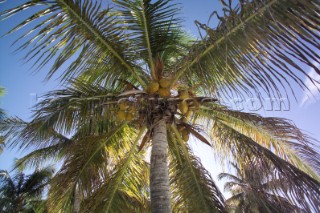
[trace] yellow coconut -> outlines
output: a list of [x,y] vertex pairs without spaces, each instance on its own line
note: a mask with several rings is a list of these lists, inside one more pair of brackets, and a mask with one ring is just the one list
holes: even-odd
[[186,118],[189,119],[190,119],[193,113],[192,110],[189,109],[185,115]]
[[119,102],[119,106],[120,110],[124,111],[125,110],[129,107],[125,102],[121,102],[120,104]]
[[184,100],[185,99],[189,98],[189,94],[187,90],[183,90],[179,91],[179,98]]
[[157,82],[152,82],[148,85],[147,89],[147,93],[152,94],[156,93],[159,89],[159,83]]
[[137,109],[136,108],[133,104],[132,107],[131,105],[128,109],[128,112],[133,113],[135,113]]
[[180,111],[183,115],[187,113],[188,111],[188,103],[184,100],[180,102],[178,106],[178,107]]
[[126,112],[122,110],[119,110],[117,113],[117,119],[121,121],[126,120]]
[[169,88],[160,88],[158,91],[158,93],[160,96],[161,97],[170,97],[171,93]]
[[182,138],[184,141],[188,141],[189,139],[189,133],[187,129],[184,129],[182,132]]
[[134,118],[134,114],[132,113],[127,113],[126,116],[126,121],[132,121]]
[[160,86],[160,87],[164,88],[168,88],[170,86],[171,80],[168,78],[162,78],[162,80],[161,78],[159,82]]

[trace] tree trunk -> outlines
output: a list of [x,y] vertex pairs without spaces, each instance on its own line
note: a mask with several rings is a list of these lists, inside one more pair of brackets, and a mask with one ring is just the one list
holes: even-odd
[[153,130],[152,147],[151,155],[150,176],[151,203],[152,213],[172,213],[171,207],[169,187],[169,179],[167,157],[168,148],[167,135],[166,124],[165,120],[162,120],[157,123]]

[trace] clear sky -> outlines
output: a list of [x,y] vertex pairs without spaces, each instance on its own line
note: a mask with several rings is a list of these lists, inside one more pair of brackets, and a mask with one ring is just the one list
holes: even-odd
[[[33,105],[42,94],[48,91],[59,88],[59,81],[55,80],[59,75],[57,75],[49,81],[43,81],[47,72],[48,67],[35,74],[33,72],[32,63],[24,63],[23,58],[25,52],[14,53],[15,47],[10,46],[17,37],[15,36],[8,36],[0,39],[0,86],[5,87],[7,91],[6,95],[0,99],[0,107],[4,109],[9,116],[17,116],[25,120],[30,120],[32,114],[31,110]],[[261,110],[257,111],[264,116],[273,116],[289,118],[295,122],[297,126],[309,133],[313,137],[320,140],[320,115],[319,111],[320,107],[319,94],[315,92],[316,100],[309,100],[303,92],[296,88],[297,91],[298,103],[293,98],[290,103],[290,111],[265,111]],[[180,0],[176,2],[181,3],[182,11],[182,16],[185,20],[184,25],[185,29],[190,33],[197,36],[197,30],[194,24],[194,20],[198,20],[201,22],[206,23],[211,13],[219,8],[214,0]],[[196,153],[200,156],[204,165],[211,173],[214,179],[221,170],[214,162],[212,151],[206,146],[201,145],[199,143],[191,145],[196,148]],[[15,150],[11,151],[6,150],[0,157],[0,169],[5,169],[10,170],[14,158],[21,156],[21,153],[17,153]],[[8,21],[0,22],[0,35],[2,35],[10,29],[17,23],[23,19],[22,15]],[[24,0],[9,0],[0,5],[0,10],[2,11]],[[245,104],[245,109],[250,112],[250,108]],[[310,75],[315,75],[311,71]],[[214,22],[210,25],[214,26]],[[219,188],[222,189],[220,183]]]

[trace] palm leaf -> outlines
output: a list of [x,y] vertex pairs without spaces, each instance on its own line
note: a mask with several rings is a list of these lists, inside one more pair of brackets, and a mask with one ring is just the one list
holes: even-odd
[[[115,149],[120,145],[122,148],[129,145],[125,141],[130,138],[129,133],[124,133],[129,130],[125,128],[126,124],[114,127],[110,125],[108,133],[95,136],[90,136],[74,138],[75,141],[73,146],[68,149],[65,155],[67,159],[65,160],[63,165],[57,175],[53,178],[49,195],[49,200],[50,209],[56,209],[60,210],[72,208],[72,199],[77,185],[78,183],[82,193],[88,192],[99,183],[101,178],[109,173],[108,163],[112,164],[118,153]],[[118,142],[123,142],[119,144]]]
[[[263,170],[260,171],[260,175],[268,177],[266,174],[275,174],[275,177],[281,177],[282,181],[282,189],[289,189],[284,192],[289,198],[293,197],[292,202],[306,210],[310,211],[314,210],[319,211],[319,199],[320,195],[319,182],[308,175],[288,162],[275,155],[269,150],[256,143],[250,138],[234,130],[221,122],[216,122],[212,132],[215,142],[223,144],[227,153],[232,154],[234,159],[241,165],[248,164],[258,158],[263,166]],[[277,189],[273,189],[273,193],[277,193]]]
[[282,158],[287,160],[313,177],[319,180],[320,164],[320,157],[314,148],[320,142],[306,135],[289,120],[280,118],[265,118],[256,114],[240,112],[220,107],[214,107],[210,110],[205,112],[205,116],[208,116],[212,119],[219,120],[228,126],[245,135],[265,147],[269,149]]
[[319,70],[312,62],[319,63],[320,59],[316,51],[319,47],[319,37],[316,33],[320,17],[318,12],[319,2],[315,0],[264,0],[262,1],[247,1],[226,13],[224,17],[219,17],[219,26],[215,29],[211,29],[207,26],[200,25],[208,32],[206,38],[195,43],[194,47],[177,68],[177,73],[173,83],[187,75],[187,79],[196,83],[201,83],[204,91],[210,92],[218,96],[226,96],[251,97],[255,94],[261,96],[263,92],[270,97],[278,98],[290,91],[294,94],[292,90],[294,83],[301,88],[308,89],[302,80],[302,76],[308,77],[314,85],[318,83],[310,78],[304,69],[308,66],[320,74]]
[[[134,207],[129,205],[129,208],[132,211],[136,211],[140,212],[147,211],[147,207],[145,202],[144,197],[146,192],[141,191],[146,185],[144,178],[149,176],[147,175],[141,175],[147,170],[147,166],[143,159],[141,152],[137,153],[136,147],[146,129],[142,128],[130,145],[128,152],[123,155],[120,160],[116,164],[111,175],[106,177],[105,181],[99,189],[94,193],[85,206],[87,212],[124,212],[127,207],[128,202],[122,202],[124,198],[131,198],[132,201],[136,201],[138,206]],[[135,204],[130,202],[128,203],[132,205]]]
[[[131,40],[136,48],[135,52],[148,64],[150,69],[152,78],[159,81],[158,77],[162,75],[156,72],[155,57],[161,57],[163,52],[167,52],[166,54],[178,52],[181,36],[178,30],[180,28],[179,24],[180,20],[176,17],[178,10],[175,4],[171,4],[171,2],[167,0],[160,0],[153,2],[149,0],[137,0],[127,1],[119,0],[115,2],[121,7],[119,11],[126,24],[127,30],[132,33],[131,36]],[[167,60],[163,58],[165,62]]]
[[[130,48],[126,42],[126,37],[120,24],[113,13],[110,9],[102,10],[100,1],[82,1],[66,0],[48,1],[37,0],[21,4],[16,7],[3,12],[1,16],[3,20],[22,11],[30,8],[34,8],[31,16],[7,33],[10,34],[27,25],[34,26],[29,32],[21,36],[18,40],[22,39],[27,36],[32,37],[21,45],[19,49],[24,49],[31,45],[35,45],[26,56],[26,61],[35,58],[39,69],[53,59],[54,63],[48,75],[48,79],[68,60],[73,56],[77,57],[64,73],[63,79],[67,79],[71,77],[82,70],[93,62],[102,61],[106,64],[112,64],[112,66],[108,66],[110,72],[129,75],[133,75],[142,86],[146,85],[134,68],[133,60],[128,60]],[[31,24],[40,21],[40,24]]]
[[171,126],[168,130],[169,134],[169,142],[171,158],[170,166],[172,193],[174,197],[173,202],[175,208],[185,211],[186,209],[191,212],[199,211],[202,212],[210,212],[214,211],[219,212],[225,212],[223,201],[224,203],[224,198],[208,173],[203,167],[200,161],[193,155],[188,147],[182,139],[177,129]]
[[56,131],[51,127],[43,129],[43,123],[36,120],[34,120],[28,123],[19,118],[8,118],[0,122],[0,130],[3,134],[6,143],[12,148],[17,146],[21,149],[25,149],[34,146],[34,148],[43,148],[48,151],[51,149],[52,152],[54,147],[58,149],[60,143],[62,147],[63,146],[71,143],[71,140]]

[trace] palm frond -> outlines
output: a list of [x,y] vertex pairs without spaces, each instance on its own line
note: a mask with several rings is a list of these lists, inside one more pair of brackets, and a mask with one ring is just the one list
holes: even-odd
[[44,150],[50,151],[49,150],[53,151],[53,147],[60,148],[59,146],[63,146],[71,143],[71,140],[63,135],[54,130],[55,129],[51,127],[47,128],[43,128],[43,123],[40,121],[34,120],[28,123],[19,118],[12,117],[4,120],[0,122],[0,130],[3,134],[5,141],[5,143],[9,145],[8,147],[19,147],[20,149],[24,149],[28,148],[32,146],[35,148],[49,148]]
[[199,25],[208,33],[205,38],[195,43],[194,47],[180,64],[177,69],[175,81],[186,78],[202,85],[203,90],[222,97],[251,97],[255,95],[261,96],[263,91],[267,96],[278,98],[290,93],[294,94],[293,85],[309,90],[302,79],[305,75],[314,84],[319,86],[319,82],[310,78],[304,67],[310,67],[320,75],[320,71],[313,63],[319,63],[320,59],[317,53],[319,49],[319,37],[317,33],[320,18],[318,9],[320,3],[316,0],[267,0],[255,1],[244,1],[235,8],[231,8],[221,17],[217,15],[219,23],[215,30],[205,25]]
[[243,183],[243,181],[236,176],[228,173],[221,173],[218,175],[218,179],[220,180],[223,179],[227,179],[239,184]]
[[[5,111],[4,110],[0,108],[0,121],[4,119],[6,114],[5,115]],[[0,88],[0,97],[4,95],[5,95],[5,89],[1,87]],[[1,135],[0,138],[0,143],[2,139],[1,140]],[[0,148],[0,154],[1,152],[2,148],[1,150]]]
[[66,151],[67,150],[71,147],[71,143],[67,142],[63,143],[63,142],[43,148],[40,148],[33,151],[16,160],[14,168],[19,168],[19,170],[24,169],[29,167],[34,168],[40,167],[46,163],[50,160],[52,160],[55,162],[59,162],[59,161],[64,159],[64,155]]
[[181,35],[178,33],[180,29],[179,22],[181,21],[176,17],[177,15],[178,9],[176,4],[172,4],[170,0],[159,0],[152,2],[149,0],[130,0],[132,1],[117,0],[116,2],[120,7],[119,11],[123,20],[126,24],[126,28],[131,34],[131,41],[136,48],[135,53],[139,55],[149,66],[152,78],[155,80],[159,80],[159,73],[156,72],[155,57],[161,57],[163,52],[178,52]]
[[[66,133],[71,133],[74,129],[81,128],[85,124],[102,122],[107,119],[115,120],[114,112],[118,109],[116,95],[120,94],[121,91],[119,87],[120,84],[114,84],[115,89],[111,89],[97,85],[93,85],[87,82],[73,81],[73,84],[67,88],[51,92],[43,96],[43,101],[39,102],[35,107],[39,109],[34,113],[35,120],[43,123],[43,128],[53,126],[55,129],[63,131]],[[92,124],[87,128],[92,128],[96,125]],[[83,128],[81,129],[85,130],[87,129]],[[92,129],[93,132],[96,129]]]
[[137,153],[137,146],[146,129],[143,127],[131,142],[128,150],[116,164],[110,176],[105,177],[103,183],[95,193],[88,199],[88,203],[85,204],[86,212],[127,212],[125,211],[143,212],[147,211],[149,207],[146,197],[147,193],[146,188],[147,184],[145,178],[148,178],[148,174],[144,173],[148,171],[148,165],[144,161],[142,152]]
[[38,202],[40,202],[42,194],[45,188],[48,184],[54,172],[53,167],[49,166],[44,168],[38,169],[29,175],[19,172],[11,176],[5,171],[0,171],[0,180],[1,178],[0,187],[0,211],[5,213],[14,212],[29,212],[30,209],[38,207]]
[[6,91],[3,87],[0,87],[0,97],[5,95]]
[[111,125],[107,134],[103,134],[95,136],[91,136],[75,138],[75,142],[72,147],[70,147],[65,155],[67,159],[65,160],[63,165],[59,172],[55,176],[52,181],[48,199],[48,203],[51,209],[65,210],[72,208],[74,192],[78,184],[79,185],[81,193],[89,193],[96,185],[100,183],[104,176],[108,176],[112,169],[112,165],[118,157],[119,152],[114,149],[119,149],[118,146],[129,150],[128,143],[125,143],[131,136],[129,129],[125,128],[127,124],[121,124],[123,125],[112,127]]
[[168,134],[171,158],[170,166],[172,193],[174,197],[173,200],[174,207],[184,211],[187,209],[191,212],[201,211],[202,212],[211,212],[214,210],[220,212],[225,212],[223,195],[213,181],[209,173],[205,170],[200,161],[196,158],[182,139],[176,127],[170,126],[168,130]]
[[79,73],[88,66],[98,62],[111,65],[113,66],[108,66],[109,72],[118,74],[133,75],[142,86],[146,85],[134,68],[135,66],[132,62],[136,60],[129,57],[130,47],[126,42],[126,38],[123,27],[110,8],[102,10],[101,1],[89,1],[61,0],[57,1],[45,0],[46,1],[38,0],[35,1],[29,1],[14,8],[8,10],[1,13],[1,18],[5,19],[17,14],[26,9],[30,9],[31,15],[7,33],[10,34],[25,26],[29,26],[33,28],[20,37],[17,42],[21,40],[26,40],[18,49],[25,49],[33,44],[33,47],[26,56],[26,60],[35,59],[39,69],[53,59],[54,63],[48,75],[48,79],[67,61],[74,56],[76,58],[65,71],[62,78],[67,79]]
[[212,110],[206,111],[204,114],[212,119],[218,120],[223,123],[250,138],[264,147],[272,151],[277,155],[293,164],[313,177],[320,180],[320,157],[315,148],[319,142],[303,133],[300,129],[295,126],[290,120],[281,118],[271,117],[266,117],[266,118],[256,114],[241,112],[219,107],[213,107]]
[[[225,153],[232,154],[234,159],[238,162],[238,164],[243,166],[252,162],[257,158],[261,163],[263,170],[260,171],[260,175],[268,177],[268,174],[274,174],[273,178],[281,178],[282,182],[282,188],[287,190],[283,192],[298,206],[300,206],[304,209],[310,211],[319,211],[319,203],[320,193],[319,182],[308,175],[288,162],[282,159],[267,149],[257,143],[250,138],[238,132],[221,122],[216,122],[213,128],[212,133],[215,143],[219,143],[224,145]],[[273,193],[277,194],[277,189],[273,189]]]
[[39,169],[34,172],[30,175],[28,176],[24,184],[23,185],[22,192],[27,193],[33,196],[40,196],[43,191],[43,189],[49,182],[55,170],[54,169],[52,166],[48,166],[44,168],[43,168],[39,170]]

